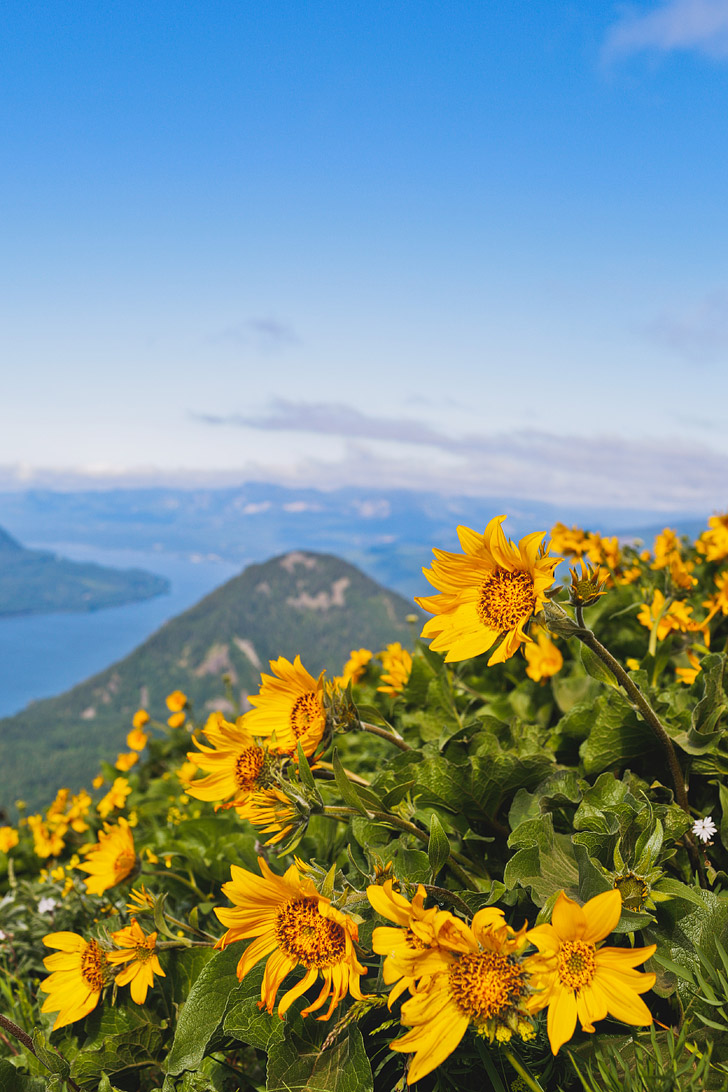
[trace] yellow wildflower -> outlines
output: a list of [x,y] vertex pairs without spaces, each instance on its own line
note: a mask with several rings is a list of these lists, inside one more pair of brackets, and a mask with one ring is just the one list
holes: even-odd
[[115,763],[115,768],[122,772],[127,772],[139,761],[139,754],[133,751],[126,753],[121,753],[119,754]]
[[46,946],[60,950],[44,959],[45,968],[53,973],[40,983],[41,990],[49,995],[42,1006],[42,1013],[58,1012],[53,1030],[63,1027],[80,1019],[89,1013],[98,1003],[103,988],[110,978],[109,964],[105,953],[96,940],[87,941],[77,934],[70,932],[55,932],[42,937]]
[[690,665],[689,667],[677,667],[675,670],[676,678],[681,682],[687,685],[691,685],[701,671],[700,661],[693,651],[688,649],[686,655]]
[[535,681],[541,681],[554,675],[560,671],[564,663],[562,653],[542,628],[538,627],[536,641],[525,645],[524,652],[527,663],[526,674]]
[[636,618],[642,625],[651,630],[657,623],[657,639],[662,640],[672,632],[702,632],[708,644],[709,636],[705,622],[699,623],[691,617],[693,607],[680,600],[668,601],[660,590],[656,589],[653,596],[652,604],[642,604]]
[[343,672],[341,676],[336,676],[334,679],[335,684],[343,690],[349,683],[356,684],[361,678],[365,672],[368,664],[373,657],[373,653],[369,650],[361,647],[360,649],[351,651],[350,656],[343,668]]
[[186,755],[194,772],[203,771],[209,776],[185,783],[185,788],[190,797],[201,800],[221,802],[230,799],[229,806],[235,807],[240,815],[245,815],[244,806],[249,796],[263,784],[267,777],[267,753],[245,729],[245,717],[241,717],[234,723],[228,722],[220,712],[209,715],[204,731],[210,746],[206,746],[197,740],[192,740],[200,753],[190,752]]
[[550,924],[536,926],[527,933],[527,939],[539,949],[539,955],[531,957],[528,963],[539,991],[534,998],[535,1012],[548,1006],[547,1029],[553,1055],[573,1036],[578,1018],[583,1031],[594,1032],[594,1021],[604,1019],[608,1014],[627,1024],[645,1026],[652,1023],[652,1015],[639,995],[652,988],[656,975],[637,972],[635,968],[655,953],[656,945],[639,948],[597,947],[614,930],[621,915],[622,901],[619,891],[610,890],[592,898],[582,907],[562,892],[557,899]]
[[323,700],[323,672],[316,680],[303,666],[298,654],[292,664],[283,657],[269,663],[274,675],[262,675],[262,684],[259,694],[249,699],[254,708],[244,716],[246,728],[253,736],[266,738],[274,735],[276,751],[295,756],[299,741],[306,756],[312,756],[322,739],[327,724]]
[[113,810],[124,808],[126,804],[126,799],[132,791],[127,779],[123,777],[117,777],[114,781],[112,786],[103,798],[97,803],[97,811],[101,817],[105,819]]
[[277,993],[286,976],[298,965],[306,969],[305,976],[282,996],[277,1009],[279,1016],[283,1016],[292,1003],[321,977],[323,986],[316,1000],[302,1011],[302,1017],[319,1009],[331,998],[326,1013],[317,1019],[329,1019],[338,1003],[348,994],[361,1001],[360,976],[367,971],[357,960],[354,945],[358,937],[357,925],[349,916],[334,908],[329,899],[319,893],[308,876],[301,876],[295,864],[290,865],[283,877],[273,874],[263,858],[258,858],[261,877],[236,866],[231,867],[232,880],[223,886],[223,891],[233,904],[233,908],[216,908],[215,913],[227,930],[215,946],[221,949],[240,939],[257,938],[244,951],[236,968],[239,981],[261,959],[268,957],[261,989],[261,1007],[272,1013]]
[[388,998],[389,1008],[406,988],[413,992],[417,977],[417,955],[425,949],[436,946],[434,922],[440,912],[437,907],[424,910],[425,888],[420,884],[411,903],[405,896],[394,890],[394,880],[390,877],[381,884],[370,885],[367,889],[368,900],[377,914],[395,923],[396,927],[384,926],[377,927],[373,933],[372,945],[374,952],[385,956],[382,971],[384,984],[394,984]]
[[150,715],[145,709],[141,708],[133,715],[132,722],[133,728],[139,730],[143,729],[150,720]]
[[66,824],[61,824],[52,829],[43,821],[39,814],[28,816],[27,821],[33,835],[34,843],[34,850],[37,856],[42,859],[59,855],[65,847],[64,835],[67,829]]
[[696,544],[698,551],[705,555],[707,561],[721,561],[728,557],[728,513],[710,517],[708,521],[709,529],[702,534]]
[[0,852],[8,853],[10,849],[17,845],[19,841],[19,835],[17,830],[9,825],[0,826]]
[[175,690],[167,696],[166,701],[168,709],[172,712],[179,712],[183,710],[188,703],[188,698],[181,690]]
[[399,642],[389,644],[379,655],[383,668],[381,680],[385,685],[377,687],[378,692],[386,693],[394,697],[401,693],[408,681],[411,673],[412,663],[412,658],[410,654]]
[[180,727],[185,723],[186,715],[183,711],[173,713],[173,714],[168,717],[167,724],[172,728],[176,728]]
[[103,774],[98,774],[92,781],[92,786],[95,790],[100,788],[105,782],[105,778]]
[[124,880],[134,869],[137,863],[133,837],[127,821],[121,816],[116,825],[104,824],[104,831],[99,831],[98,842],[86,850],[86,863],[79,866],[80,870],[89,873],[89,878],[84,881],[88,894],[100,894]]
[[126,743],[131,750],[139,752],[143,751],[147,744],[149,736],[138,728],[134,728],[127,734]]
[[298,813],[286,795],[276,788],[267,788],[252,793],[244,809],[239,809],[239,813],[243,816],[255,827],[260,829],[261,833],[273,835],[264,845],[273,845],[282,841],[294,828]]
[[107,960],[112,965],[128,964],[116,977],[116,984],[120,986],[129,984],[132,1000],[141,1006],[145,1002],[148,989],[154,985],[154,974],[165,977],[157,955],[156,943],[157,933],[145,934],[136,919],[132,919],[132,925],[110,934],[117,949],[107,953]]
[[586,552],[589,545],[589,537],[585,531],[575,526],[569,528],[562,522],[557,522],[552,528],[550,533],[551,547],[559,554],[581,558]]
[[430,639],[432,650],[446,652],[447,662],[463,660],[486,652],[501,638],[500,643],[488,660],[489,665],[503,662],[515,653],[520,644],[530,641],[523,627],[546,600],[545,593],[553,581],[553,571],[560,558],[546,556],[546,549],[542,548],[543,533],[530,534],[521,539],[517,548],[506,539],[501,526],[504,515],[490,520],[482,536],[464,526],[457,529],[464,554],[455,554],[435,549],[432,570],[422,570],[432,585],[441,590],[441,594],[429,597],[417,597],[415,602],[435,616],[425,623],[421,636]]

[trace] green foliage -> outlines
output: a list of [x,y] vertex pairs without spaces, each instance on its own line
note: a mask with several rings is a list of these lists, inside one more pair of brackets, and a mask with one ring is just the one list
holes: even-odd
[[648,1039],[626,1044],[615,1044],[606,1040],[597,1047],[594,1057],[583,1070],[574,1062],[584,1092],[706,1092],[710,1089],[716,1092],[724,1092],[728,1085],[728,1080],[710,1068],[710,1046],[702,1053],[690,1047],[683,1032],[676,1036],[671,1030],[665,1035],[660,1035],[652,1028]]

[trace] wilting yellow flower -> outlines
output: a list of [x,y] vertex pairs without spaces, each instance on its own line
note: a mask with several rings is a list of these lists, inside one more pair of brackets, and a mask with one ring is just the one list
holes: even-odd
[[274,734],[276,751],[294,756],[299,742],[307,758],[313,754],[323,737],[326,725],[326,718],[323,700],[323,671],[317,680],[304,667],[298,654],[292,664],[283,657],[269,663],[274,675],[261,675],[262,685],[258,695],[249,699],[254,708],[245,715],[245,726],[253,736],[267,738]]
[[37,856],[42,859],[59,855],[65,847],[64,835],[67,829],[65,824],[58,825],[52,829],[43,821],[39,814],[28,816],[27,821],[33,835],[34,843],[34,850]]
[[408,1083],[415,1083],[433,1070],[456,1049],[470,1025],[492,1041],[507,1042],[516,1034],[528,1042],[535,1034],[531,1018],[533,997],[527,960],[521,957],[527,943],[525,925],[517,933],[505,923],[503,912],[492,906],[476,912],[470,927],[447,912],[439,911],[433,920],[434,946],[424,946],[407,960],[407,971],[419,981],[411,998],[402,1004],[401,1021],[411,1029],[390,1044],[391,1050],[414,1053],[408,1072]]
[[215,946],[222,949],[236,940],[256,938],[243,953],[236,969],[239,981],[261,959],[268,957],[261,989],[261,1003],[272,1013],[277,993],[286,976],[299,964],[306,969],[305,977],[282,996],[277,1009],[280,1016],[321,976],[324,984],[316,1000],[302,1011],[302,1017],[319,1009],[331,998],[327,1012],[317,1019],[329,1019],[336,1006],[348,994],[361,1001],[360,976],[367,971],[356,958],[354,943],[358,938],[358,927],[351,918],[333,907],[329,899],[321,895],[307,876],[301,876],[295,864],[290,866],[282,877],[273,873],[263,858],[258,858],[261,877],[236,866],[231,867],[232,879],[221,888],[233,904],[234,908],[216,908],[215,913],[227,930]]
[[131,750],[139,752],[143,751],[147,744],[148,740],[148,735],[138,728],[134,728],[127,734],[126,743]]
[[155,902],[155,898],[148,892],[143,884],[138,888],[133,888],[130,893],[129,897],[131,901],[126,904],[126,908],[129,913],[136,914],[142,911],[153,909]]
[[524,646],[524,653],[527,663],[526,674],[535,681],[541,681],[554,675],[560,671],[563,665],[563,656],[560,650],[550,639],[548,635],[542,628],[538,627],[536,640]]
[[19,839],[18,830],[8,825],[0,826],[0,851],[7,853],[12,848],[18,844]]
[[86,863],[79,866],[80,870],[89,874],[89,878],[84,881],[88,894],[100,894],[124,880],[136,867],[136,855],[133,837],[127,820],[120,816],[116,825],[104,824],[104,831],[99,831],[98,842],[90,847],[85,853]]
[[185,789],[189,796],[200,800],[220,802],[230,800],[230,806],[236,807],[241,815],[245,814],[242,808],[250,795],[266,782],[268,771],[268,754],[245,729],[245,717],[239,717],[236,723],[227,722],[221,713],[215,712],[209,716],[203,731],[211,746],[206,746],[197,739],[192,740],[200,753],[188,752],[187,757],[194,771],[201,770],[209,775],[196,781],[185,781]]
[[656,979],[654,974],[636,972],[635,967],[649,958],[656,950],[655,944],[641,948],[597,947],[614,930],[621,916],[622,900],[618,890],[610,890],[592,898],[582,907],[562,892],[557,899],[550,924],[536,926],[527,933],[527,939],[539,949],[539,955],[530,958],[529,963],[539,991],[535,997],[535,1011],[548,1007],[547,1029],[553,1055],[572,1037],[578,1017],[583,1031],[594,1032],[594,1021],[604,1019],[608,1014],[627,1024],[645,1026],[652,1023],[652,1015],[639,995],[651,989]]
[[121,753],[119,754],[115,763],[115,768],[122,772],[127,772],[139,761],[139,754],[133,751],[126,753]]
[[181,690],[175,690],[166,697],[166,705],[171,712],[178,712],[184,709],[188,702],[187,696]]
[[141,708],[133,715],[132,722],[133,728],[139,730],[143,729],[150,719],[149,713],[145,709]]
[[520,644],[531,640],[523,630],[531,616],[546,600],[545,592],[553,582],[553,571],[560,558],[546,556],[546,550],[542,547],[543,533],[533,533],[521,539],[517,548],[505,538],[501,525],[506,516],[499,516],[489,521],[483,536],[465,527],[458,527],[458,535],[465,554],[455,554],[435,549],[432,570],[422,570],[431,584],[443,593],[436,596],[416,598],[417,604],[436,616],[425,623],[421,636],[430,639],[433,651],[447,651],[446,662],[458,661],[476,656],[490,649],[499,638],[503,638],[488,660],[489,665],[503,662],[515,653]]
[[364,674],[367,665],[371,660],[374,654],[369,650],[361,647],[360,649],[351,651],[350,656],[343,668],[343,672],[341,676],[335,677],[334,682],[344,690],[349,682],[356,684]]
[[562,522],[557,522],[552,528],[550,534],[551,546],[557,553],[580,558],[586,553],[589,544],[587,532],[576,526],[569,528]]
[[679,681],[687,685],[691,685],[701,671],[701,666],[698,657],[690,650],[686,650],[686,655],[690,665],[689,667],[676,667],[675,671],[676,677]]
[[728,557],[728,513],[719,515],[708,518],[709,529],[702,534],[696,544],[697,550],[705,556],[707,561],[721,561]]
[[377,690],[395,697],[404,689],[410,677],[412,666],[412,658],[410,654],[398,641],[388,645],[379,655],[383,668],[381,680],[385,685],[377,687]]
[[298,813],[286,795],[276,788],[269,788],[252,793],[244,809],[239,809],[239,813],[264,834],[274,835],[266,841],[264,845],[274,845],[283,840],[294,828]]
[[435,944],[434,920],[440,912],[436,906],[428,910],[424,910],[425,888],[420,884],[411,903],[405,896],[394,890],[394,881],[390,878],[381,885],[370,885],[367,889],[367,896],[372,906],[379,915],[393,921],[397,927],[376,927],[373,933],[372,946],[375,953],[385,955],[382,971],[385,984],[395,983],[388,997],[389,1008],[406,988],[412,990],[417,978],[416,961],[419,953]]
[[41,1009],[42,1013],[58,1012],[53,1030],[63,1027],[87,1015],[98,1003],[103,987],[111,978],[106,954],[95,940],[86,941],[80,935],[70,932],[57,932],[46,935],[43,939],[44,945],[60,950],[44,958],[44,966],[52,973],[40,983],[41,990],[48,995]]
[[101,817],[105,819],[115,809],[120,809],[125,807],[126,799],[132,791],[127,779],[123,777],[119,777],[114,780],[112,787],[97,804],[97,811]]
[[129,984],[133,1001],[138,1004],[144,1004],[147,992],[154,984],[154,974],[165,977],[157,955],[156,946],[157,932],[146,934],[134,918],[130,926],[110,934],[113,942],[119,950],[114,950],[107,953],[108,962],[113,965],[128,964],[116,977],[116,984],[120,986]]

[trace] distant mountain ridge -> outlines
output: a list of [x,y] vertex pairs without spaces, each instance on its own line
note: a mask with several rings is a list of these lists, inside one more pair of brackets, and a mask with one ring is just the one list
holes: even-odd
[[169,591],[169,582],[163,577],[138,569],[121,570],[87,562],[71,561],[48,551],[27,548],[0,527],[0,616],[55,612],[95,610],[150,598]]
[[0,806],[7,808],[19,797],[38,807],[62,784],[74,788],[91,781],[102,758],[112,761],[123,746],[135,710],[144,703],[155,717],[165,717],[164,697],[175,688],[184,689],[202,718],[210,709],[230,709],[221,676],[226,673],[239,700],[259,690],[261,671],[269,671],[269,660],[301,654],[304,665],[315,674],[327,667],[330,676],[339,672],[352,649],[365,646],[377,651],[393,640],[412,645],[413,631],[406,618],[417,610],[412,602],[382,587],[350,564],[330,555],[296,551],[250,567],[165,625],[126,658],[60,696],[33,703],[23,712],[0,721]]

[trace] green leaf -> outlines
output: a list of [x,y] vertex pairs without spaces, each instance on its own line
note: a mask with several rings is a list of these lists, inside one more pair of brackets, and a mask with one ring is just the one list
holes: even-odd
[[332,759],[333,771],[337,788],[345,804],[357,811],[365,818],[370,819],[371,817],[370,812],[366,809],[361,800],[354,785],[348,779],[338,755],[338,751],[334,748]]
[[600,695],[594,704],[584,711],[591,725],[588,737],[580,749],[586,773],[591,774],[621,766],[655,748],[655,738],[649,726],[639,718],[627,700],[615,689]]
[[273,1044],[268,1057],[267,1078],[267,1092],[373,1092],[373,1077],[361,1033],[356,1025],[349,1025],[327,1050],[322,1051],[312,1044],[289,1032],[282,1040]]
[[84,1048],[73,1060],[71,1067],[71,1076],[79,1083],[98,1082],[103,1073],[114,1074],[129,1069],[135,1069],[146,1063],[151,1064],[158,1063],[163,1038],[161,1028],[155,1024],[148,1023],[136,1014],[139,1021],[138,1026],[104,1036],[99,1048],[94,1050],[88,1049],[88,1044],[84,1044]]
[[619,685],[613,674],[596,653],[586,645],[580,643],[580,653],[581,661],[588,675],[600,682],[614,688],[618,688]]
[[554,832],[552,815],[546,814],[542,818],[523,822],[507,841],[510,847],[520,847],[506,865],[504,873],[504,881],[509,890],[518,884],[530,890],[535,904],[541,906],[551,896],[564,889],[573,899],[578,893],[579,870],[575,857],[574,848],[568,835]]
[[243,985],[237,980],[236,967],[244,948],[240,941],[215,954],[206,965],[195,982],[189,996],[180,1013],[173,1042],[167,1061],[166,1072],[172,1075],[178,1075],[186,1069],[197,1069],[209,1046],[219,1032],[226,1013],[231,1004],[240,999],[239,989]]
[[437,815],[433,812],[431,817],[428,848],[428,857],[432,872],[434,878],[449,858],[450,854],[450,845],[449,840]]
[[6,1059],[0,1059],[0,1092],[47,1092],[47,1083],[45,1079],[28,1076],[21,1073]]
[[234,1001],[229,1007],[224,1017],[222,1028],[224,1034],[250,1046],[268,1051],[273,1043],[282,1039],[286,1025],[274,1011],[272,1015],[258,1007],[266,962],[263,960],[248,972],[240,985],[246,989],[246,996]]
[[701,660],[701,674],[704,689],[703,696],[694,708],[689,731],[677,734],[673,737],[680,747],[689,754],[699,755],[711,750],[724,735],[724,731],[720,726],[720,721],[728,707],[724,686],[726,663],[725,655],[721,653],[711,653]]
[[322,804],[322,799],[312,774],[311,769],[300,742],[297,742],[297,753],[298,773],[301,783],[309,792],[313,798]]
[[61,1056],[48,1045],[47,1040],[45,1036],[40,1028],[34,1028],[31,1037],[36,1055],[45,1067],[52,1073],[58,1074],[65,1079],[70,1074],[70,1066],[67,1060]]

